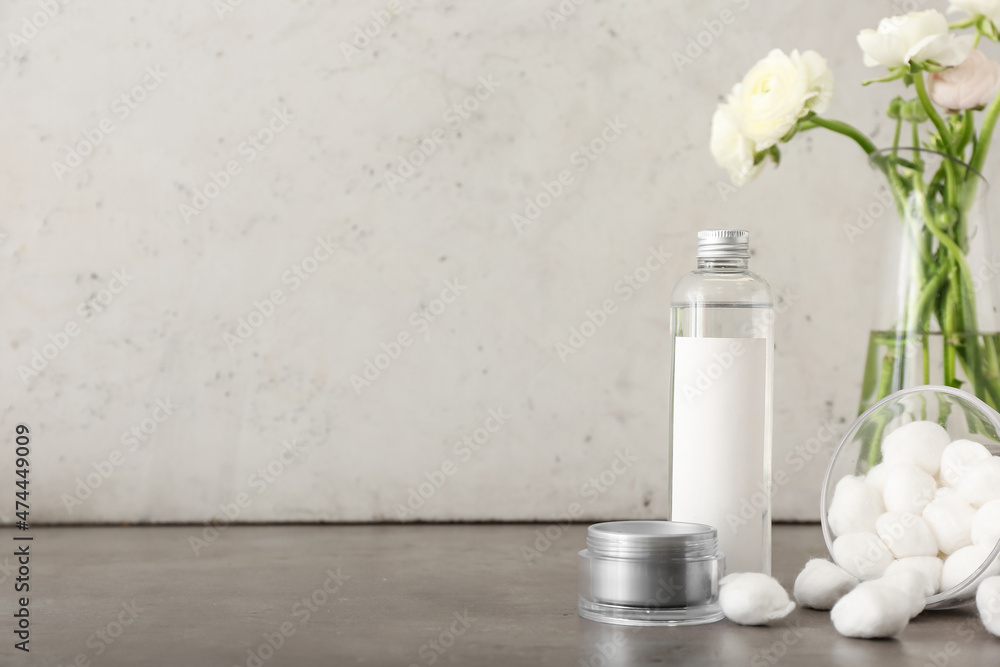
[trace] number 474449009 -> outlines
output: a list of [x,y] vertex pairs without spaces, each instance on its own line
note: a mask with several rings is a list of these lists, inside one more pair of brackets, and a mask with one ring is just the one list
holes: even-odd
[[15,473],[18,478],[15,483],[18,489],[15,493],[16,497],[16,516],[18,520],[17,526],[23,530],[27,530],[28,514],[29,516],[28,491],[29,477],[30,431],[27,425],[19,424],[16,428],[16,450]]

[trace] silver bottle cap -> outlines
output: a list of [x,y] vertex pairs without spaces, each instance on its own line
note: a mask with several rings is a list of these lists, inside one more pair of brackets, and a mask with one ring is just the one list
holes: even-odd
[[708,259],[743,258],[749,258],[749,232],[744,230],[704,230],[698,232],[698,246],[697,257]]

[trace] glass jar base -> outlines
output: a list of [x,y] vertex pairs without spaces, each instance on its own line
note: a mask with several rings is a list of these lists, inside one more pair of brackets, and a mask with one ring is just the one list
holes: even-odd
[[718,603],[692,607],[670,608],[635,607],[607,604],[588,600],[581,596],[579,599],[578,612],[581,617],[594,621],[618,625],[641,626],[680,626],[712,623],[722,620],[724,616]]

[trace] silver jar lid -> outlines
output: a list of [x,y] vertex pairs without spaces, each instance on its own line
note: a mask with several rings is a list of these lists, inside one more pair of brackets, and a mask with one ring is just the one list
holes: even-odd
[[743,258],[749,258],[749,232],[744,230],[704,230],[698,232],[698,244],[697,257],[706,259]]
[[679,556],[691,558],[710,557],[718,551],[718,536],[715,528],[703,524],[666,521],[647,521],[635,520],[607,522],[591,525],[588,529],[587,548],[596,555],[617,558],[649,558]]

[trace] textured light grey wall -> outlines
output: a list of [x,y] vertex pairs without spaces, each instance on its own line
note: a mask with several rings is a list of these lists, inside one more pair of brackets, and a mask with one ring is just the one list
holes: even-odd
[[[784,297],[777,329],[774,465],[790,478],[775,496],[775,515],[785,519],[816,519],[821,474],[840,431],[855,413],[879,250],[876,229],[850,242],[844,229],[873,198],[877,183],[854,144],[816,131],[785,149],[783,167],[732,193],[706,150],[711,113],[720,96],[772,47],[819,50],[836,73],[837,91],[830,115],[852,121],[884,142],[886,89],[861,90],[864,69],[853,35],[893,10],[892,3],[567,1],[141,2],[62,3],[52,18],[33,0],[0,6],[4,51],[0,63],[3,208],[0,249],[3,392],[0,431],[8,442],[18,421],[34,430],[32,516],[37,521],[201,521],[225,512],[240,520],[505,520],[664,516],[667,509],[666,403],[669,366],[669,294],[675,279],[692,267],[695,230],[724,225],[753,230],[754,265]],[[606,305],[614,312],[570,355],[574,330]],[[599,155],[579,150],[601,136],[607,143]],[[13,520],[10,493],[3,493],[3,522]]]

